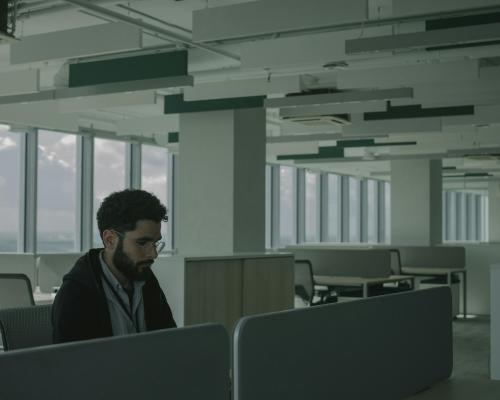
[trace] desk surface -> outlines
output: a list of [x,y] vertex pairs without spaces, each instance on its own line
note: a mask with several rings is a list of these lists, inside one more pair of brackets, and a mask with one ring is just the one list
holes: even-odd
[[397,275],[392,275],[387,277],[369,278],[356,277],[344,276],[336,276],[314,275],[314,279],[316,284],[320,285],[333,286],[346,286],[365,285],[369,285],[392,282],[396,282],[408,280],[413,280],[413,276]]
[[449,273],[465,273],[467,269],[463,268],[430,268],[410,267],[402,267],[401,270],[404,273],[414,275],[446,275]]

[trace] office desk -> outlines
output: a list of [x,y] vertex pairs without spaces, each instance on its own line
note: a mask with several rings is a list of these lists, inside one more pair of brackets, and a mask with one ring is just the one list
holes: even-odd
[[369,278],[342,276],[336,276],[314,275],[315,284],[326,286],[358,286],[362,287],[363,296],[364,298],[368,297],[368,287],[374,285],[386,283],[393,283],[405,281],[410,281],[412,290],[415,288],[414,282],[415,278],[414,276],[402,275],[394,275],[387,277]]
[[467,298],[467,294],[466,290],[467,286],[467,278],[466,269],[450,268],[431,268],[409,267],[401,267],[402,273],[415,276],[422,276],[431,277],[442,276],[446,276],[447,285],[451,287],[452,279],[452,274],[462,274],[463,278],[462,280],[463,296],[463,315],[465,320],[467,314],[466,310]]
[[49,293],[35,292],[33,293],[35,304],[35,305],[39,305],[52,304],[54,300],[55,296],[55,293]]

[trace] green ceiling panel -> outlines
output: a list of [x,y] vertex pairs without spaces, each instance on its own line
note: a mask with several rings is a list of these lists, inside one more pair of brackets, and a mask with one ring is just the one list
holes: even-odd
[[327,147],[323,147],[319,148],[319,152],[312,154],[300,154],[282,155],[277,157],[277,160],[298,160],[319,159],[340,158],[344,158],[344,149],[339,147],[333,146],[329,146]]
[[259,108],[263,107],[263,102],[266,96],[239,97],[235,98],[226,98],[206,100],[190,101],[184,101],[182,93],[177,95],[164,96],[164,114],[173,114],[195,112],[226,110],[248,108]]
[[102,84],[172,77],[177,76],[185,76],[188,74],[187,67],[187,50],[145,55],[138,56],[72,64],[69,67],[69,87],[77,87]]

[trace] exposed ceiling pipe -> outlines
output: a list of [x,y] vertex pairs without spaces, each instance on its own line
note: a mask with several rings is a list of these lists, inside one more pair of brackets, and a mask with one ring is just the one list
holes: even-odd
[[162,36],[167,40],[189,46],[198,48],[217,55],[226,57],[237,61],[241,61],[237,55],[206,45],[193,42],[191,39],[184,36],[159,27],[124,15],[102,7],[93,4],[86,1],[78,0],[62,0],[71,4],[94,12],[103,15],[110,17],[118,21],[126,23],[158,34]]
[[[27,2],[25,1],[18,6],[18,19],[26,18],[43,15],[66,10],[73,8],[74,6],[63,2],[63,0],[35,0],[37,1]],[[103,4],[112,2],[116,2],[118,0],[91,0],[92,3],[99,4]]]
[[145,17],[162,24],[167,26],[184,32],[190,35],[192,35],[192,31],[181,26],[173,24],[143,12],[128,6],[126,6],[122,4],[118,4],[117,7],[119,7],[128,11],[139,15]]

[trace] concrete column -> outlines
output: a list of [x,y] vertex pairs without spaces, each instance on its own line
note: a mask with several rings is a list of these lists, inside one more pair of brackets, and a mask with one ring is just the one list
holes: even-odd
[[391,161],[391,244],[400,245],[417,245],[430,246],[440,244],[442,240],[442,164],[441,160],[399,160]]
[[489,223],[489,242],[500,242],[500,182],[490,182],[488,189],[488,201],[489,217],[488,215]]
[[181,255],[218,255],[242,252],[264,252],[265,245],[265,110],[256,108],[181,114],[180,121],[179,150],[179,219],[178,223],[179,235],[178,248]]

